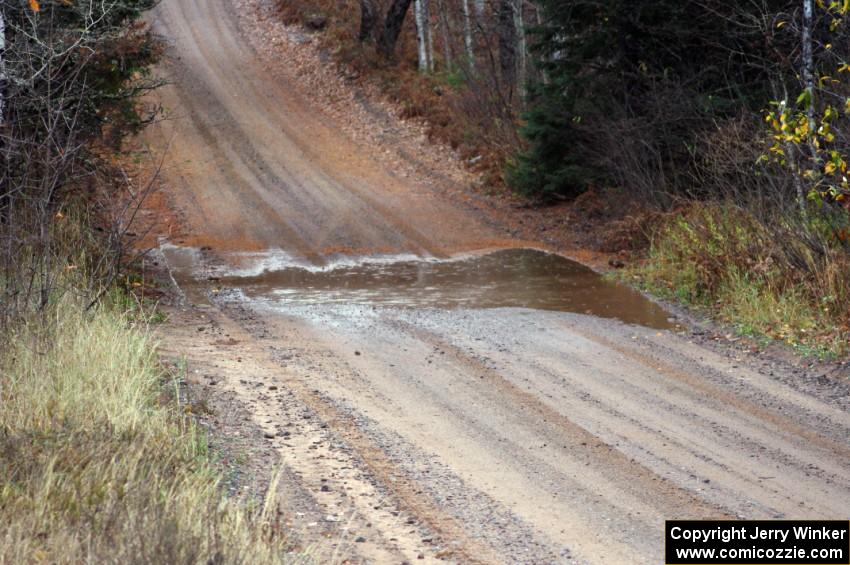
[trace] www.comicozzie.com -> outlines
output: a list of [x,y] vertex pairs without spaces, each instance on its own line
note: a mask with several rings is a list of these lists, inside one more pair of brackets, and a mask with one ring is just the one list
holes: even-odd
[[850,522],[846,521],[683,521],[667,521],[665,529],[665,562],[669,565],[709,565],[716,564],[739,565],[772,565],[776,564],[815,565],[850,565]]

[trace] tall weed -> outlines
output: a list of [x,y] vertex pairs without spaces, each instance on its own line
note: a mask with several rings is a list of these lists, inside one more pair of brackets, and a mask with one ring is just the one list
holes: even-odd
[[845,355],[850,349],[850,256],[839,240],[830,241],[835,226],[823,227],[812,220],[805,226],[790,225],[780,218],[772,225],[747,210],[731,204],[711,203],[695,203],[665,224],[655,235],[647,259],[630,273],[649,289],[690,304],[708,308],[722,319],[735,325],[746,334],[779,339],[809,352],[833,355]]

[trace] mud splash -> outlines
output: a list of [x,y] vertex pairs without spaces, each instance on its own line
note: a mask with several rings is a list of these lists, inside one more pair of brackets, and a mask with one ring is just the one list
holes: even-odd
[[[213,268],[207,272],[220,288],[237,290],[248,299],[276,307],[315,305],[356,305],[381,307],[456,309],[460,308],[479,309],[514,307],[587,314],[660,329],[674,329],[667,312],[635,291],[607,280],[583,265],[553,254],[531,249],[509,249],[490,253],[442,260],[417,258],[411,256],[367,258],[360,261],[342,260],[319,267],[291,262],[280,256],[270,261],[268,257],[257,257],[253,267],[246,265],[246,257],[236,258],[236,268]],[[177,255],[172,249],[168,261],[183,273],[197,263],[197,257],[187,250]]]

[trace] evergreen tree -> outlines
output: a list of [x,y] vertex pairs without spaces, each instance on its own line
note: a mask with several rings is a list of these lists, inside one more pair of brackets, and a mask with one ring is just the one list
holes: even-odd
[[520,192],[542,199],[576,195],[590,183],[617,179],[617,159],[645,155],[656,175],[670,185],[658,189],[680,190],[695,139],[708,126],[745,108],[761,108],[770,97],[769,76],[782,62],[774,60],[778,48],[765,37],[763,9],[775,14],[796,7],[794,2],[767,0],[763,3],[731,3],[718,0],[613,0],[602,3],[590,0],[538,0],[543,23],[530,31],[541,79],[529,86],[529,108],[522,131],[529,147],[507,166],[507,181]]

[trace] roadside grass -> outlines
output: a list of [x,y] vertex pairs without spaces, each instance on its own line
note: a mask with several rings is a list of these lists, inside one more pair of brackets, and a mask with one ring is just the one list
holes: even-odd
[[841,357],[850,353],[850,258],[839,244],[831,245],[826,237],[820,238],[824,243],[816,254],[797,237],[790,235],[792,231],[767,226],[746,210],[730,205],[711,203],[696,204],[669,220],[655,233],[646,259],[626,270],[623,276],[649,292],[694,307],[736,328],[738,332],[761,341],[777,340],[792,346],[800,353],[825,358]]
[[276,563],[297,561],[281,533],[274,489],[270,489],[265,502],[246,505],[225,498],[203,432],[184,413],[174,392],[177,385],[158,363],[156,345],[146,328],[148,322],[137,312],[127,312],[121,300],[112,299],[88,313],[81,302],[66,295],[35,321],[18,323],[4,335],[0,357],[0,563]]

